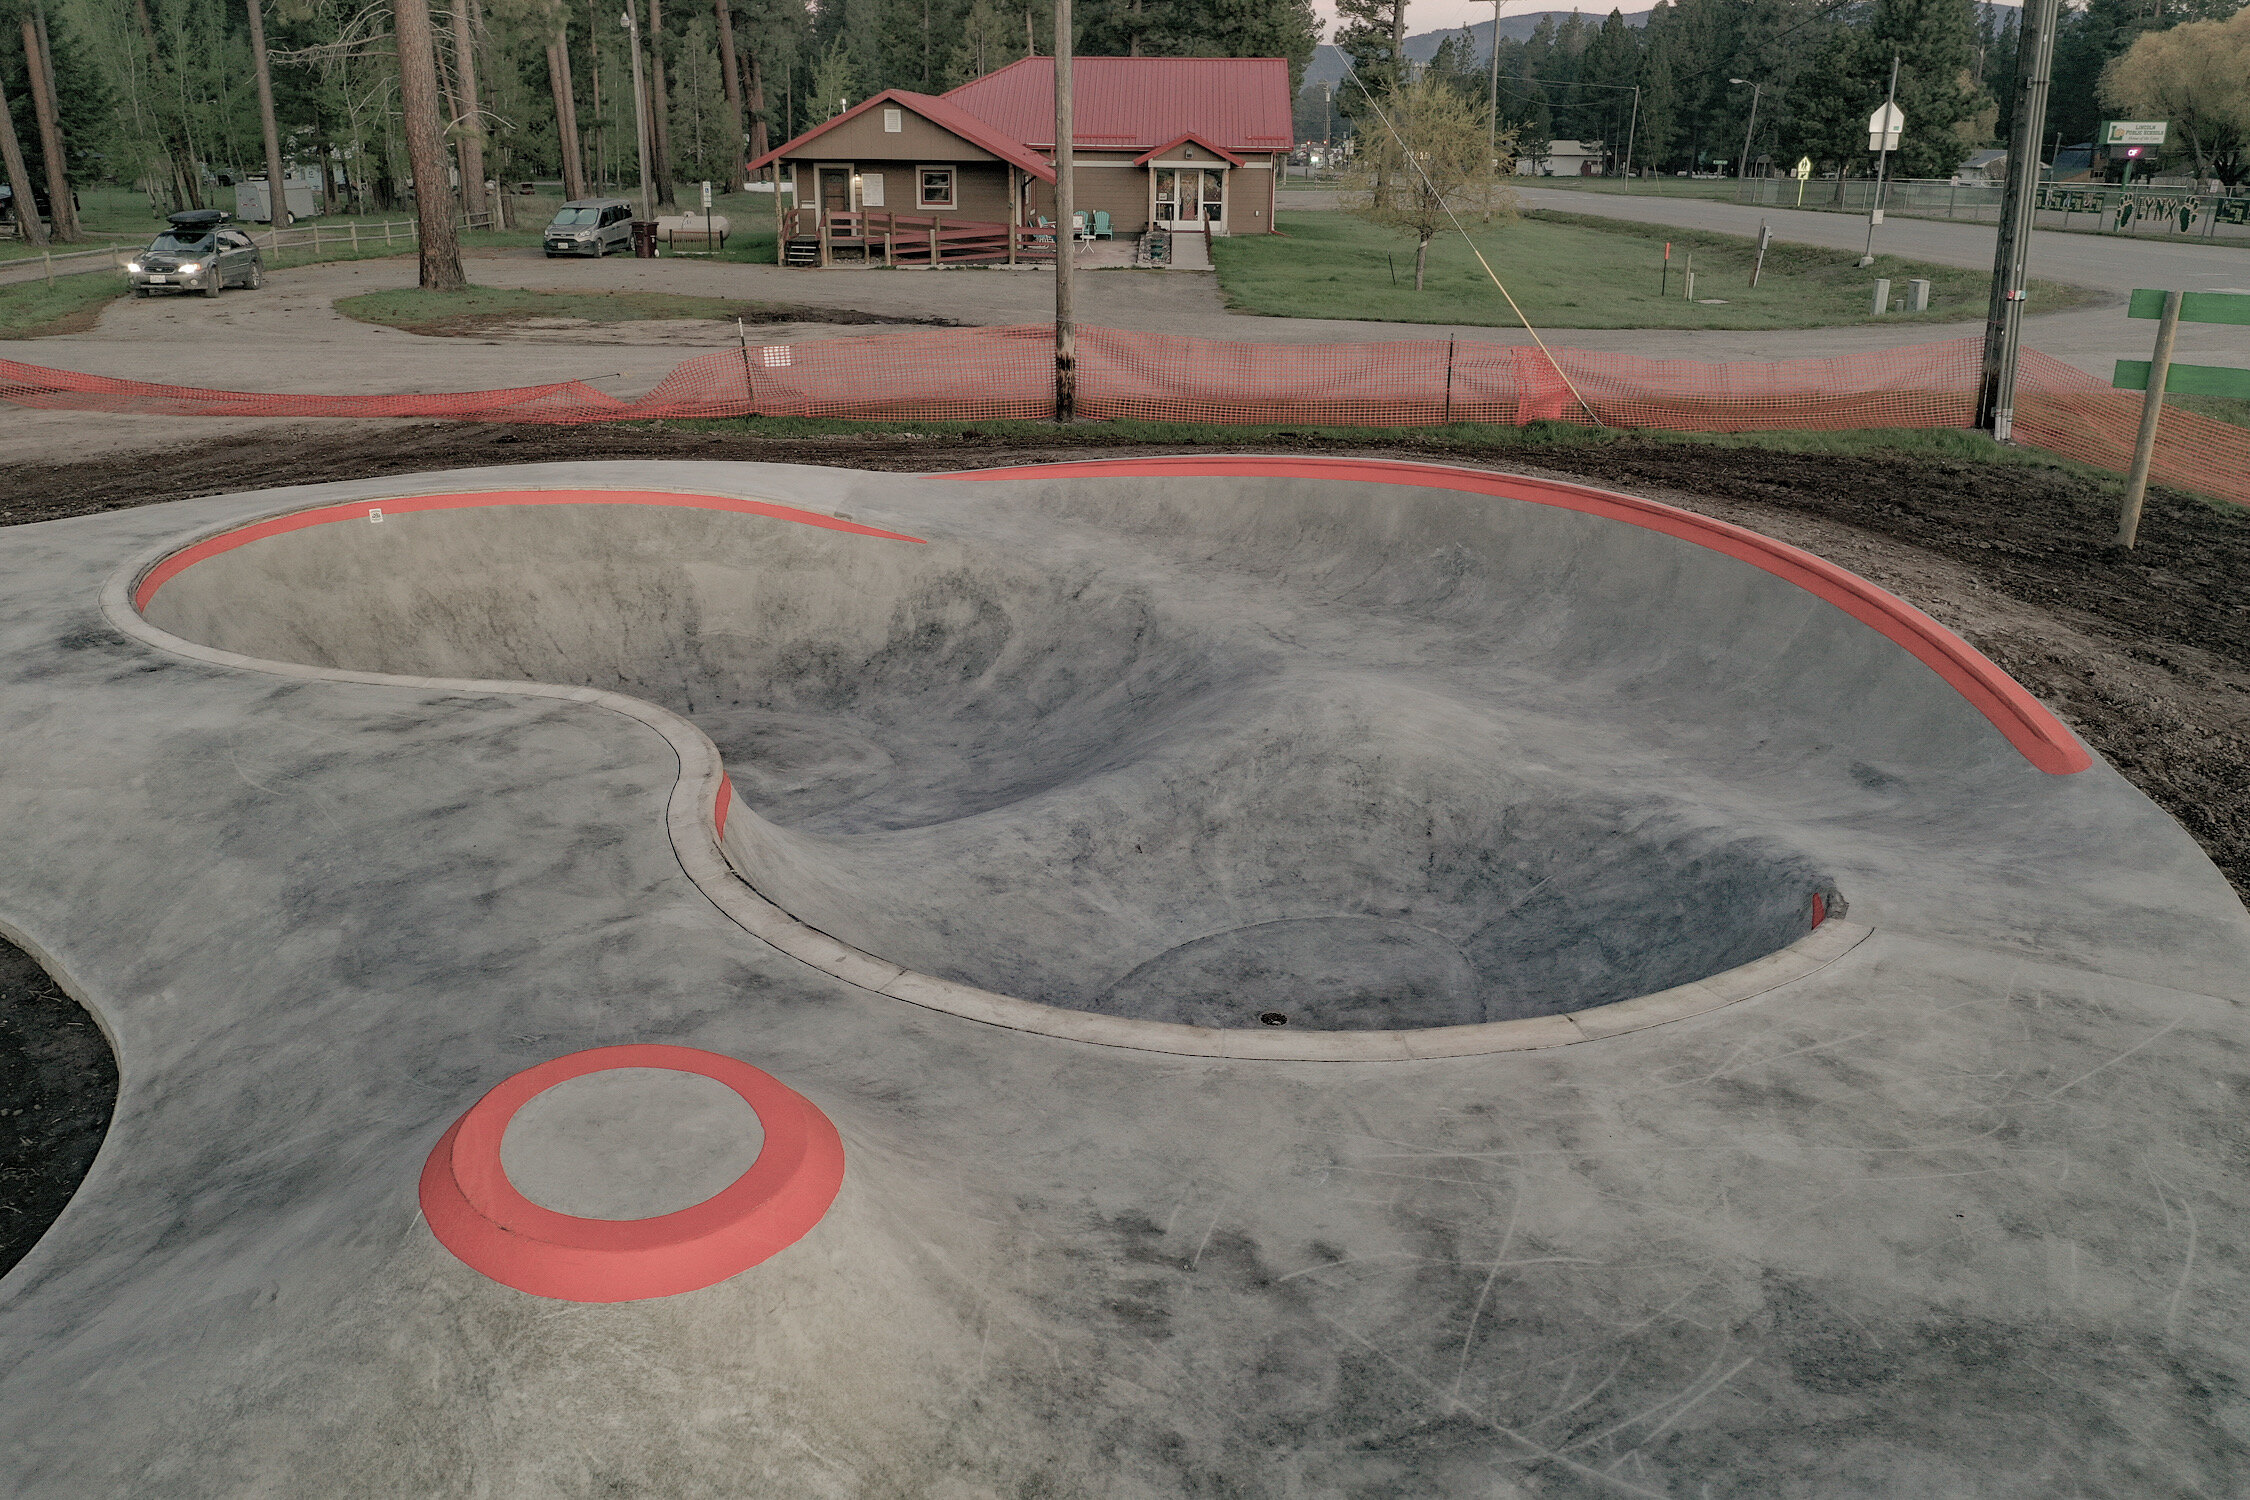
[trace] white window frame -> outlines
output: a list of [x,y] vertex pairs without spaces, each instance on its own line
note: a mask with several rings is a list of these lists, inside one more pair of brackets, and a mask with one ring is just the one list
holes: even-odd
[[[915,167],[917,189],[914,212],[944,212],[957,211],[959,202],[959,167],[949,164],[928,164]],[[931,172],[943,172],[947,174],[949,200],[942,204],[933,204],[926,201],[923,174]]]
[[883,111],[883,128],[886,133],[903,133],[903,109],[887,107]]

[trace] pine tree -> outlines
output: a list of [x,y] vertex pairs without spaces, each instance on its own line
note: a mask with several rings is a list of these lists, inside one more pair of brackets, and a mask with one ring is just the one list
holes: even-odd
[[1025,33],[1015,12],[995,5],[992,0],[976,0],[963,20],[959,39],[949,53],[943,87],[954,88],[1014,62],[1025,55]]

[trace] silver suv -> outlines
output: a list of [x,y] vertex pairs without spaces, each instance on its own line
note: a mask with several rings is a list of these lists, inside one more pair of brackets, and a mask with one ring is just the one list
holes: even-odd
[[262,254],[248,234],[228,226],[229,216],[222,210],[195,210],[170,215],[167,229],[125,266],[134,295],[147,298],[157,290],[201,293],[216,298],[227,284],[255,289],[262,285]]
[[628,201],[620,199],[585,199],[564,203],[543,233],[543,247],[549,259],[559,255],[583,255],[599,258],[613,248],[630,251],[633,208]]

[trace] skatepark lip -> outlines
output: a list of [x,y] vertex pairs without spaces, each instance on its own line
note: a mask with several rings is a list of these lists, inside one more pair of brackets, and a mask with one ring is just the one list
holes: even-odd
[[[170,651],[222,665],[302,678],[565,698],[607,707],[656,728],[680,755],[681,773],[667,814],[672,841],[686,872],[724,912],[761,939],[834,976],[893,998],[1005,1027],[1093,1043],[1188,1055],[1304,1061],[1404,1060],[1561,1046],[1704,1013],[1816,972],[1856,945],[1871,929],[1835,916],[1777,951],[1686,983],[1573,1011],[1475,1024],[1375,1030],[1249,1029],[1120,1017],[1029,1001],[892,963],[801,919],[754,887],[725,835],[736,793],[711,739],[687,719],[641,699],[589,687],[352,671],[244,655],[199,644],[151,624],[141,613],[165,584],[196,563],[264,537],[329,524],[430,510],[532,504],[630,503],[738,511],[904,543],[921,539],[790,506],[670,491],[527,491],[494,489],[291,506],[254,522],[235,521],[157,548],[114,575],[104,593],[105,612],[119,628]],[[1747,531],[1632,497],[1577,486],[1419,464],[1199,456],[1031,466],[951,476],[969,481],[1141,474],[1341,480],[1488,494],[1583,512],[1670,535],[1746,562],[1804,589],[1884,634],[1936,671],[2038,768],[2057,775],[2083,769],[2091,760],[2060,723],[1998,668],[1918,611],[1830,564]]]

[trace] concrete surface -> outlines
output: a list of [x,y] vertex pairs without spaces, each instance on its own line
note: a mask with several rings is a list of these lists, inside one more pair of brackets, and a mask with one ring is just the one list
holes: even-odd
[[[70,981],[118,1042],[119,1117],[78,1199],[0,1289],[0,1428],[24,1496],[104,1494],[2031,1495],[2240,1492],[2245,1462],[2240,1094],[2250,918],[2187,836],[2106,766],[2049,777],[1887,641],[1734,565],[1573,523],[1527,528],[1502,504],[1389,488],[1035,479],[993,485],[760,466],[613,464],[455,474],[206,499],[13,530],[0,540],[0,755],[7,772],[0,920]],[[1488,853],[1569,862],[1600,818],[1635,831],[1578,901],[1627,890],[1672,821],[1832,877],[1873,935],[1818,973],[1706,1016],[1540,1052],[1362,1066],[1186,1059],[1010,1032],[868,993],[760,946],[689,880],[664,822],[682,758],[649,724],[586,701],[278,676],[170,655],[107,625],[97,595],[119,565],[170,538],[287,506],[529,482],[770,497],[931,539],[918,568],[808,552],[776,522],[740,521],[783,568],[758,577],[717,532],[605,532],[608,573],[541,536],[445,534],[479,564],[517,548],[487,600],[516,663],[718,712],[744,803],[903,910],[867,918],[983,964],[1108,941],[1027,906],[1077,807],[1087,856],[1047,868],[1063,894],[1178,797],[1212,860],[1181,847],[1135,900],[1214,899],[1205,870],[1268,889],[1364,859],[1370,905],[1417,896],[1384,826],[1418,801],[1437,863]],[[470,1273],[415,1222],[414,1178],[444,1127],[498,1080],[559,1053],[621,1041],[675,1041],[741,1057],[811,1097],[842,1130],[851,1164],[828,1219],[773,1260],[704,1293],[601,1307],[540,1302]],[[638,598],[663,641],[598,625],[549,641],[515,601],[534,583],[556,599]],[[1014,829],[1029,863],[968,860],[916,897],[948,836]],[[1646,915],[1691,940],[1734,899],[1691,882]],[[1279,944],[1361,996],[1371,944]],[[322,574],[349,602],[446,584],[354,567]],[[361,631],[299,646],[399,654],[414,633],[358,611]],[[1389,970],[1458,992],[1445,949],[1415,942]],[[1171,963],[1230,985],[1240,956],[1187,942]],[[441,656],[480,637],[446,616],[423,639]],[[1641,911],[1608,920],[1629,956]],[[1277,778],[1214,776],[1246,756]]]

